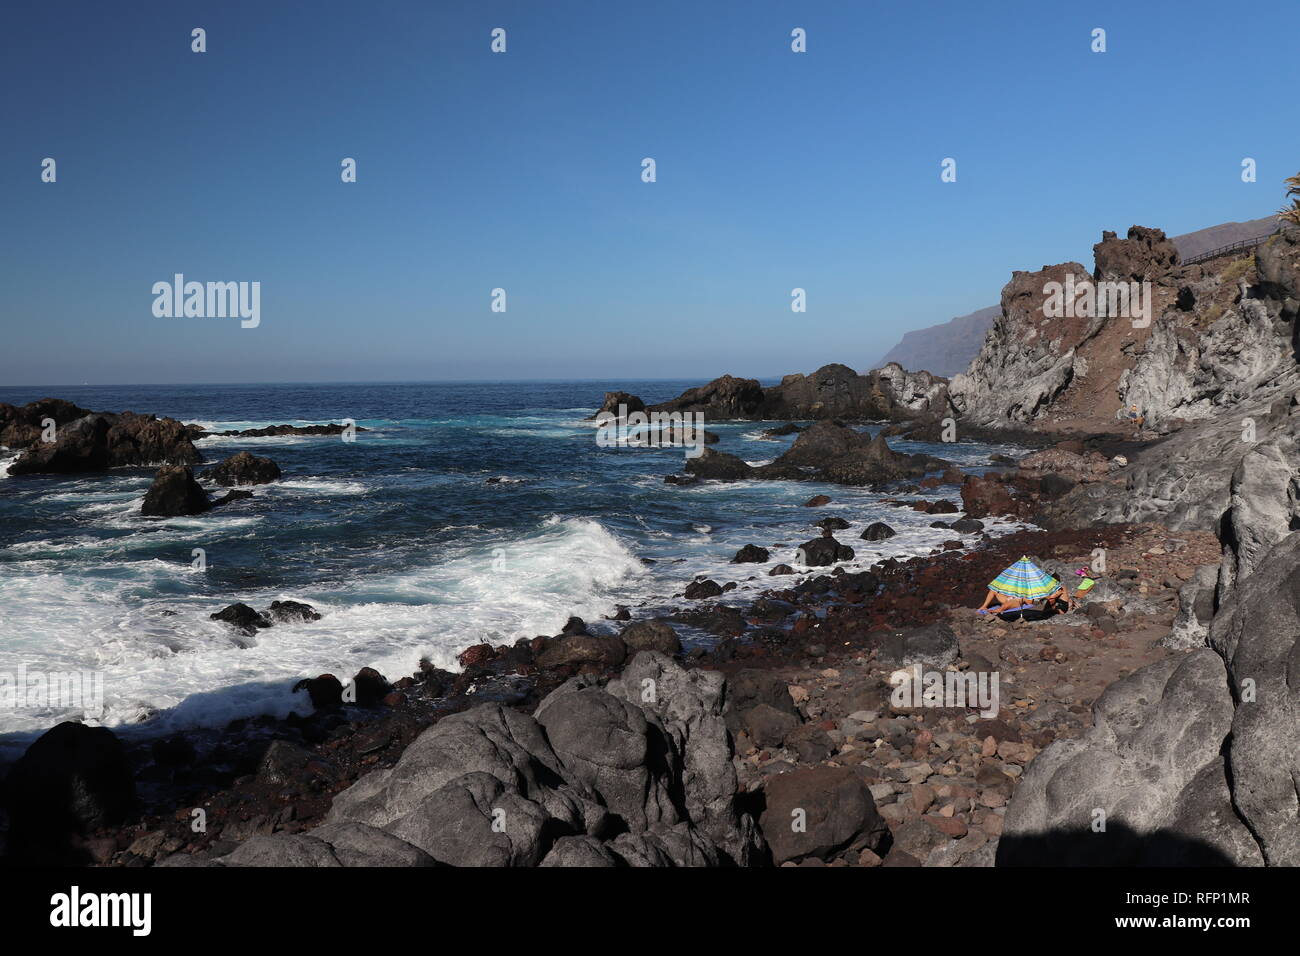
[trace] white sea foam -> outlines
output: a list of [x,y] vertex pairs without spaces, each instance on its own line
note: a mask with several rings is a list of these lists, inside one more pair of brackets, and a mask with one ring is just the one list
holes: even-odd
[[357,481],[335,480],[320,478],[296,478],[292,479],[283,479],[265,486],[261,490],[272,492],[284,489],[294,492],[306,492],[323,495],[353,495],[366,493],[369,489],[365,483]]
[[297,445],[320,441],[326,439],[337,441],[341,440],[339,436],[270,435],[266,436],[234,436],[212,435],[201,438],[198,447],[202,449],[240,445]]
[[[489,546],[450,548],[426,564],[395,573],[361,576],[337,588],[288,594],[266,591],[210,597],[140,598],[142,594],[177,593],[163,584],[197,573],[185,562],[115,562],[115,576],[102,578],[51,570],[47,561],[14,561],[0,581],[0,604],[6,608],[6,632],[14,636],[0,645],[0,671],[93,669],[104,671],[105,725],[127,729],[150,712],[163,711],[148,723],[151,730],[217,724],[251,713],[284,714],[303,703],[288,692],[295,679],[328,671],[348,676],[363,666],[374,666],[394,679],[414,671],[421,656],[442,667],[457,669],[456,656],[465,646],[483,640],[502,642],[558,631],[570,613],[596,618],[612,609],[608,593],[647,573],[628,545],[594,520],[553,516],[529,534]],[[308,601],[325,615],[319,622],[276,625],[258,632],[244,648],[226,625],[208,620],[208,614],[238,600],[259,608],[283,597]],[[0,713],[0,732],[35,732],[70,714],[48,709]]]

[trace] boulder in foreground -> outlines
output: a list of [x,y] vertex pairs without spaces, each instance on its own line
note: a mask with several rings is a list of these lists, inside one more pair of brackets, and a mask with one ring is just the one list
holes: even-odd
[[335,797],[325,825],[302,834],[257,836],[215,861],[169,858],[163,865],[269,866],[446,865],[465,866],[697,866],[759,863],[767,852],[754,820],[737,805],[737,781],[723,712],[726,686],[721,673],[684,669],[660,653],[639,652],[621,676],[605,683],[576,676],[544,698],[533,717],[494,703],[446,717],[418,736],[392,768],[371,772]]
[[881,849],[890,831],[877,811],[870,791],[861,778],[850,769],[841,767],[815,767],[797,770],[774,777],[765,786],[766,807],[760,820],[775,863],[798,862],[808,858],[830,859],[846,850]]
[[110,730],[70,721],[58,724],[35,741],[12,767],[4,782],[4,804],[10,816],[9,853],[16,858],[48,862],[71,862],[75,857],[67,842],[69,836],[121,822],[135,802],[135,786],[123,745]]

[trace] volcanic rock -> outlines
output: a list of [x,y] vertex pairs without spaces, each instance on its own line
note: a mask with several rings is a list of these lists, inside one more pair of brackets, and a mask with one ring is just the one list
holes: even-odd
[[832,537],[822,537],[807,541],[799,547],[796,560],[800,564],[807,566],[828,566],[838,562],[852,560],[854,556],[853,549],[840,543]]
[[673,656],[680,652],[681,644],[677,634],[668,622],[661,620],[639,620],[628,624],[621,633],[620,637],[630,653],[634,654],[639,651],[646,650],[656,651],[667,656]]
[[255,456],[246,451],[241,451],[209,469],[204,473],[204,477],[213,480],[218,484],[225,486],[268,483],[277,480],[281,477],[281,471],[277,464],[269,458]]
[[847,768],[816,767],[797,770],[771,778],[765,786],[766,807],[761,818],[762,828],[776,864],[813,857],[827,861],[845,850],[881,849],[888,835],[888,828],[876,809],[872,796],[861,778]]
[[192,471],[187,465],[164,465],[158,471],[145,497],[141,510],[141,515],[170,517],[203,513],[213,507],[208,494],[194,479]]
[[212,620],[221,621],[230,625],[240,632],[246,635],[252,635],[259,629],[272,627],[273,622],[270,616],[256,611],[251,607],[242,603],[236,603],[208,616]]
[[883,540],[894,536],[897,532],[888,525],[882,522],[873,522],[866,527],[860,536],[862,540],[874,541]]
[[765,563],[769,558],[769,554],[768,550],[753,544],[749,544],[741,548],[732,559],[731,563]]
[[124,749],[116,736],[108,729],[67,721],[58,724],[33,742],[11,768],[4,782],[3,803],[9,815],[9,852],[12,857],[39,862],[71,862],[70,850],[64,842],[67,836],[122,822],[135,800],[134,780]]

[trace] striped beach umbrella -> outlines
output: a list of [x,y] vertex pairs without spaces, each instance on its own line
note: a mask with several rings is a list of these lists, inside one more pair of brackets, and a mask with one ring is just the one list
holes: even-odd
[[1060,586],[1057,581],[1036,565],[1025,555],[1002,572],[989,585],[990,590],[1008,597],[1032,601],[1041,599],[1056,591]]

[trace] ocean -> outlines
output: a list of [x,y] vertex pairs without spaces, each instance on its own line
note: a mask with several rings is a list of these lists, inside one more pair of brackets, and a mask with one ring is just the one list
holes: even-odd
[[[683,467],[683,449],[600,448],[590,421],[606,390],[628,390],[650,403],[669,399],[698,381],[354,384],[2,388],[0,400],[18,404],[53,395],[96,410],[156,413],[218,430],[353,420],[362,428],[351,443],[336,437],[209,437],[195,443],[209,464],[242,450],[273,458],[285,472],[282,481],[255,487],[255,496],[191,518],[145,518],[138,513],[154,469],[126,468],[82,476],[0,477],[0,674],[94,671],[103,678],[104,710],[98,721],[123,733],[161,733],[308,706],[291,687],[298,678],[331,671],[344,679],[371,665],[393,680],[415,671],[421,658],[455,671],[457,654],[469,645],[557,633],[571,614],[595,624],[622,603],[638,618],[671,611],[685,585],[697,574],[740,585],[722,599],[736,603],[779,581],[765,572],[777,562],[795,564],[795,547],[819,533],[811,522],[834,514],[852,523],[835,536],[857,551],[852,567],[866,567],[884,558],[923,555],[956,533],[928,527],[935,517],[881,503],[884,493],[809,482],[746,481],[677,487],[662,480]],[[313,623],[279,624],[241,641],[208,615],[238,600],[259,609],[283,598],[308,602],[325,616]],[[775,459],[793,440],[760,437],[773,423],[706,423],[723,449],[756,464]],[[8,755],[75,710],[39,705],[0,709],[0,755]],[[897,450],[929,452],[976,472],[1006,446],[890,441]],[[736,550],[750,542],[773,550],[765,565],[729,563]],[[864,525],[883,519],[900,533],[883,542],[857,540]],[[833,498],[823,509],[802,503],[818,492]],[[952,487],[921,496],[957,499]],[[708,641],[707,635],[682,629],[683,639]],[[0,449],[3,466],[17,455]]]

